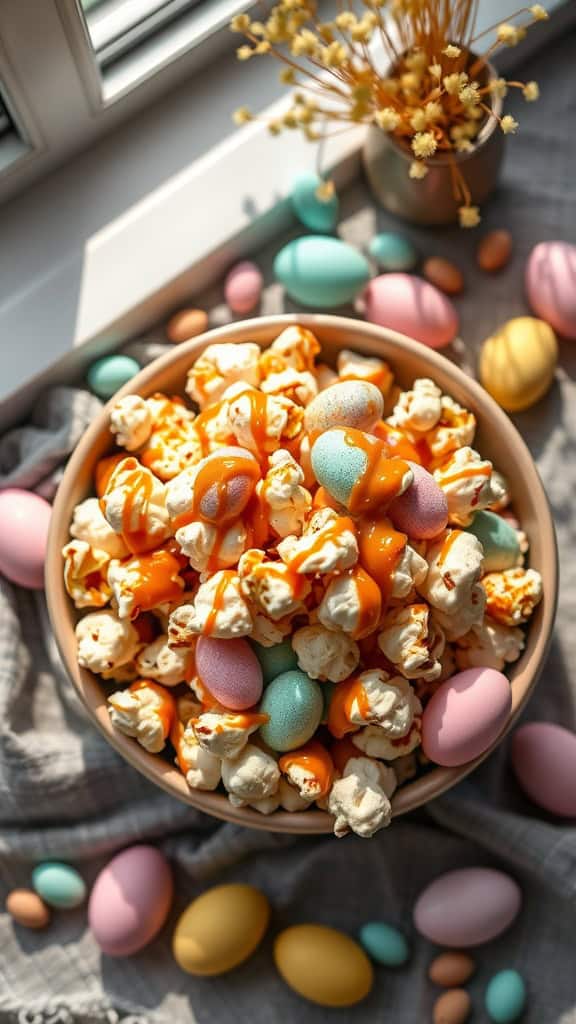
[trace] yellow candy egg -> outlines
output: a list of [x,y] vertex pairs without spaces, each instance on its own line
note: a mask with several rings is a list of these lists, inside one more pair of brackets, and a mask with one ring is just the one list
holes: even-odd
[[480,356],[479,371],[481,383],[497,402],[507,411],[514,412],[529,408],[545,395],[551,385],[557,361],[558,350],[556,337],[551,327],[543,321],[532,317],[519,317],[506,322],[498,331],[484,342]]
[[360,946],[347,935],[333,928],[311,924],[303,924],[290,927],[278,935],[274,947],[274,958],[278,971],[289,986],[305,999],[325,1007],[348,1007],[360,1002],[370,992],[373,982],[373,968],[368,958]]
[[269,921],[270,911],[269,904],[263,893],[248,884],[227,884],[214,887],[201,894],[185,910],[177,923],[172,942],[173,955],[181,968],[191,974],[201,976],[217,975],[233,969],[252,955],[263,937]]

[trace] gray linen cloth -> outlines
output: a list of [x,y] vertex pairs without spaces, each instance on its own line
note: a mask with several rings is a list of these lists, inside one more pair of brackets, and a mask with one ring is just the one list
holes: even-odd
[[[16,928],[7,915],[0,915],[0,1021],[22,1024],[188,1024],[192,1023],[307,1024],[329,1020],[413,1024],[430,1019],[434,994],[424,976],[433,948],[413,933],[410,912],[419,890],[438,874],[460,865],[498,865],[516,876],[524,893],[523,911],[509,932],[477,953],[478,971],[470,986],[477,1020],[484,1020],[483,991],[492,972],[510,965],[525,974],[530,994],[525,1020],[534,1024],[576,1023],[576,978],[573,949],[576,926],[576,831],[571,823],[549,819],[522,798],[507,765],[507,742],[468,782],[368,841],[324,837],[296,840],[218,823],[169,798],[124,763],[90,725],[57,659],[42,595],[20,590],[2,580],[0,618],[0,895],[29,884],[34,862],[57,857],[78,865],[89,884],[112,853],[137,841],[157,842],[173,863],[176,885],[175,906],[161,935],[144,952],[123,961],[101,955],[87,928],[85,909],[55,914],[50,928],[39,934]],[[475,236],[452,230],[409,233],[425,253],[452,256],[464,267],[470,288],[459,302],[464,343],[454,346],[453,357],[470,367],[481,339],[506,318],[527,312],[522,289],[523,264],[532,245],[546,237],[573,240],[576,221],[575,145],[568,128],[574,124],[575,91],[572,70],[574,36],[561,40],[521,70],[524,78],[542,81],[542,103],[528,108],[513,100],[509,108],[521,121],[521,131],[511,146],[500,193],[486,211],[484,227],[508,225],[515,235],[515,258],[504,274],[489,280],[474,267]],[[556,384],[545,400],[516,419],[538,463],[556,516],[561,554],[561,601],[554,648],[526,716],[575,726],[576,677],[575,673],[576,527],[572,510],[576,487],[576,346],[563,342]],[[272,966],[272,935],[285,925],[307,921],[325,922],[354,933],[363,922],[376,917],[395,923],[410,934],[414,952],[410,966],[397,972],[378,969],[374,991],[363,1005],[347,1011],[329,1011],[304,1003],[285,987]],[[231,879],[251,881],[267,892],[273,907],[272,929],[257,954],[240,969],[218,979],[193,979],[179,970],[170,953],[170,937],[179,912],[207,885]],[[86,392],[70,389],[49,396],[35,422],[0,440],[0,486],[29,486],[51,496],[61,462],[99,406]],[[393,227],[391,219],[376,211],[360,185],[344,196],[341,234],[362,245],[376,228]],[[271,285],[263,298],[266,311],[282,309],[277,289]],[[130,348],[144,360],[148,349]]]

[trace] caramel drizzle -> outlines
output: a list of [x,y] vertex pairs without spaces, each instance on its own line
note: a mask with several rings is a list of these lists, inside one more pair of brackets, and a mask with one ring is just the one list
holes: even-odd
[[444,539],[441,550],[437,559],[437,565],[439,568],[443,565],[447,558],[453,545],[463,531],[458,530],[451,530]]
[[318,740],[313,740],[301,747],[282,756],[278,763],[280,770],[283,774],[288,774],[290,767],[298,766],[311,774],[320,787],[317,799],[326,796],[331,789],[334,778],[334,764],[330,755],[326,748]]
[[95,487],[97,496],[101,499],[107,490],[110,479],[118,465],[125,460],[126,456],[122,453],[115,453],[99,460],[95,468]]
[[374,579],[365,571],[361,565],[357,565],[348,571],[347,575],[354,580],[359,603],[358,620],[357,624],[351,635],[356,640],[362,639],[374,632],[378,625],[382,614],[382,593],[381,589]]
[[214,595],[212,608],[208,614],[202,630],[202,635],[209,636],[213,633],[216,623],[217,615],[224,609],[224,596],[225,592],[235,575],[231,570],[223,571],[216,587]]
[[347,733],[359,731],[360,726],[350,722],[353,704],[356,703],[362,719],[367,723],[370,713],[370,704],[364,686],[358,677],[353,677],[338,684],[333,694],[328,713],[327,726],[332,735],[338,739],[342,739]]
[[202,725],[199,718],[194,718],[191,720],[196,733],[203,735],[209,735],[214,733],[220,735],[233,729],[248,730],[255,726],[258,727],[268,722],[270,717],[266,714],[256,713],[237,713],[225,712],[226,724],[218,722],[212,730],[207,726]]
[[384,444],[386,455],[390,458],[397,457],[409,461],[424,465],[430,460],[430,453],[425,442],[421,441],[415,443],[400,429],[392,426],[381,420],[375,426],[373,430],[374,435]]
[[402,492],[404,477],[411,470],[406,462],[400,459],[390,459],[387,454],[384,445],[361,431],[346,427],[344,434],[344,441],[349,446],[363,451],[367,459],[366,467],[353,486],[348,503],[348,507],[353,515],[359,515],[387,505]]
[[[121,536],[129,550],[135,554],[145,551],[154,545],[156,539],[146,531],[148,508],[154,485],[154,476],[147,470],[143,468],[134,457],[123,458],[110,475],[105,494],[111,493],[119,483],[125,491],[125,499],[122,511],[121,526]],[[132,525],[135,518],[136,526]]]
[[382,608],[385,609],[391,597],[393,581],[393,575],[407,544],[407,535],[396,530],[386,517],[380,518],[366,518],[361,522],[358,535],[360,560],[364,568],[380,589]]
[[337,519],[318,532],[312,545],[295,554],[288,562],[289,568],[295,572],[298,572],[302,565],[311,557],[321,552],[326,543],[330,541],[336,542],[344,532],[349,531],[356,535],[356,530],[354,522],[348,517],[338,517]]
[[[248,479],[247,496],[251,496],[252,490],[260,476],[259,466],[255,459],[248,454],[242,455],[229,453],[221,457],[210,457],[198,468],[193,485],[192,505],[190,509],[182,513],[173,520],[174,531],[199,519],[212,523],[225,522],[236,517],[238,513],[236,509],[232,515],[226,509],[228,498],[228,489],[231,482],[239,477],[244,477]],[[210,494],[211,491],[215,499],[215,512],[208,517],[202,510],[203,503]]]
[[184,588],[184,584],[179,575],[183,560],[166,549],[160,549],[130,560],[123,564],[129,569],[137,568],[139,579],[133,591],[134,599],[134,608],[131,614],[132,618],[161,604],[177,600]]
[[488,478],[491,476],[492,470],[491,466],[473,466],[475,465],[466,467],[455,473],[450,475],[441,477],[441,485],[444,486],[458,481],[462,479],[477,477],[484,477]]

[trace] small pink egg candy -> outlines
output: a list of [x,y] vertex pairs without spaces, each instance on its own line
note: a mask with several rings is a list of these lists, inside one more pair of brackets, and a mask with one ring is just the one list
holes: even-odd
[[137,845],[124,850],[113,858],[100,872],[91,891],[88,910],[89,925],[96,941],[105,954],[115,957],[131,956],[150,943],[162,927],[170,910],[173,897],[173,884],[170,866],[161,851],[149,845]]
[[201,516],[209,522],[223,522],[238,518],[250,500],[260,473],[258,462],[250,452],[239,447],[229,446],[220,449],[210,454],[197,465],[194,483],[195,494],[200,489],[198,509]]
[[371,280],[364,293],[365,315],[367,320],[411,337],[432,348],[442,348],[449,344],[457,334],[459,326],[458,315],[452,302],[432,284],[413,275],[402,273],[387,273]]
[[388,515],[395,527],[415,539],[429,539],[439,534],[446,527],[448,519],[448,508],[446,496],[436,482],[433,476],[417,463],[409,462],[414,475],[413,482],[403,494],[392,502],[388,510]]
[[549,324],[561,335],[572,340],[576,339],[576,246],[563,241],[544,241],[535,246],[526,264],[525,283],[527,296],[531,307],[537,316]]
[[496,669],[482,667],[468,669],[453,676],[441,685],[425,708],[422,723],[422,747],[425,754],[433,763],[448,767],[463,765],[484,753],[497,738],[507,721],[511,710],[511,690],[508,678]]
[[257,265],[250,261],[241,261],[229,271],[225,280],[224,291],[226,301],[231,311],[237,314],[246,314],[251,312],[259,303],[262,291],[263,281],[261,272]]
[[532,722],[518,728],[512,737],[511,759],[514,772],[521,787],[530,799],[545,810],[561,817],[576,818],[576,734],[556,724],[545,722]]
[[51,513],[51,507],[47,501],[32,492],[14,488],[0,491],[0,572],[15,584],[31,589],[42,589],[44,585],[44,567],[47,539]]
[[253,650],[245,639],[221,639],[201,636],[198,641],[195,653],[196,670],[201,681],[215,698],[226,708],[236,711],[241,711],[249,708],[258,703],[262,694],[263,678],[261,666]]

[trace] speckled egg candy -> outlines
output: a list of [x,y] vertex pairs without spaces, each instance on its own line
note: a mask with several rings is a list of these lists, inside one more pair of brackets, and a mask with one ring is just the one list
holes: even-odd
[[447,872],[432,881],[421,893],[416,902],[413,913],[414,924],[419,933],[437,945],[460,948],[474,947],[492,940],[510,927],[521,907],[521,893],[517,884],[511,877],[496,869],[480,867],[470,867]]
[[323,1007],[348,1007],[356,1004],[366,997],[372,988],[374,978],[372,965],[361,947],[347,935],[335,929],[315,924],[299,924],[286,929],[277,936],[274,946],[274,962],[284,981],[303,998]]
[[336,307],[350,302],[365,285],[370,276],[370,268],[364,256],[349,245],[336,238],[309,235],[295,239],[281,249],[274,260],[274,275],[284,287],[289,297],[305,306],[320,308]]
[[517,729],[512,737],[511,754],[512,764],[516,778],[529,799],[552,814],[568,818],[576,818],[576,734],[559,725],[548,722],[531,722]]
[[382,232],[373,237],[369,245],[369,254],[378,265],[380,269],[390,272],[410,271],[415,267],[418,260],[418,255],[416,249],[407,237],[393,232]]
[[140,370],[140,365],[131,357],[119,354],[102,357],[90,366],[87,372],[87,382],[92,391],[99,397],[106,400],[112,397],[120,388],[134,377]]
[[446,496],[436,482],[433,476],[417,463],[408,462],[414,474],[413,482],[403,494],[392,502],[388,510],[388,515],[395,527],[415,539],[428,539],[436,536],[446,527],[448,519],[448,506]]
[[[334,428],[323,432],[315,441],[311,450],[311,463],[315,478],[340,504],[347,506],[354,486],[367,468],[368,460],[366,453],[361,447],[357,447],[348,443],[346,430]],[[368,443],[377,444],[376,438]]]
[[558,355],[557,341],[552,328],[542,320],[531,317],[518,317],[507,322],[482,344],[479,363],[479,374],[482,385],[507,412],[516,412],[529,408],[543,397],[549,389],[553,381]]
[[79,872],[67,864],[59,862],[46,862],[35,866],[32,875],[32,885],[37,894],[50,906],[62,909],[71,909],[81,905],[86,897],[86,885]]
[[381,326],[397,331],[417,340],[432,348],[442,348],[449,344],[456,336],[459,324],[457,313],[451,301],[433,285],[412,275],[404,274],[385,274],[373,279],[364,292],[365,314],[366,319]]
[[14,488],[9,488],[0,492],[0,572],[12,582],[30,589],[41,589],[44,584],[44,566],[47,538],[51,513],[51,507],[46,500],[31,492]]
[[88,910],[89,925],[96,941],[105,954],[115,957],[122,957],[134,954],[151,942],[162,927],[170,910],[173,897],[173,885],[171,872],[167,860],[159,850],[149,845],[139,845],[128,848],[114,857],[98,875],[91,892]]
[[315,733],[323,715],[323,698],[320,686],[305,673],[300,671],[288,671],[278,676],[265,689],[259,710],[270,717],[268,722],[260,727],[260,734],[265,743],[274,751],[281,752],[292,750],[305,744]]
[[487,987],[485,997],[485,1007],[490,1019],[495,1024],[514,1024],[522,1015],[526,1005],[527,994],[524,980],[518,971],[511,969],[505,969],[493,976]]
[[476,536],[482,545],[484,553],[484,572],[502,571],[518,565],[521,553],[518,532],[501,516],[487,510],[483,510],[476,513],[472,523],[465,529]]
[[366,923],[360,930],[359,935],[360,943],[371,958],[380,964],[389,967],[401,967],[408,961],[410,955],[407,941],[402,933],[396,928],[384,922],[374,921]]
[[260,300],[263,284],[263,278],[260,269],[252,261],[242,261],[232,268],[226,276],[224,287],[225,300],[232,312],[240,315],[249,313],[255,309]]
[[549,324],[561,335],[572,340],[576,339],[576,246],[563,241],[544,241],[535,246],[531,253],[526,266],[525,283],[528,300],[534,313]]
[[270,906],[264,894],[252,886],[245,884],[223,884],[209,889],[193,900],[179,918],[173,935],[172,946],[174,957],[181,969],[194,976],[215,976],[229,971],[238,966],[253,954],[263,937],[270,919]]
[[289,640],[286,640],[271,647],[265,647],[254,641],[250,641],[252,647],[261,667],[264,685],[269,683],[279,675],[290,670],[298,668],[297,656]]
[[356,380],[338,382],[323,390],[310,402],[305,411],[304,422],[306,432],[316,435],[333,427],[348,426],[369,432],[383,416],[384,406],[382,394],[374,384],[365,381]]
[[472,668],[456,674],[441,685],[431,698],[424,711],[422,723],[422,748],[427,757],[436,764],[448,767],[454,767],[467,763],[484,753],[495,741],[507,722],[511,709],[511,693],[509,680],[503,673],[491,668]]
[[199,636],[195,652],[195,661],[197,674],[202,682],[219,702],[231,710],[240,711],[251,707],[259,701],[262,694],[263,684],[262,669],[254,651],[246,639],[221,639]]
[[[203,492],[198,503],[198,510],[202,518],[210,522],[220,523],[239,518],[251,498],[260,475],[260,468],[252,453],[239,447],[225,446],[207,456],[195,467],[196,476],[194,482],[195,498],[200,485]],[[208,479],[209,487],[203,486]]]
[[290,196],[293,211],[302,224],[313,232],[326,233],[333,231],[338,220],[339,204],[335,191],[327,198],[318,197],[318,191],[325,183],[315,173],[309,172],[296,177]]

